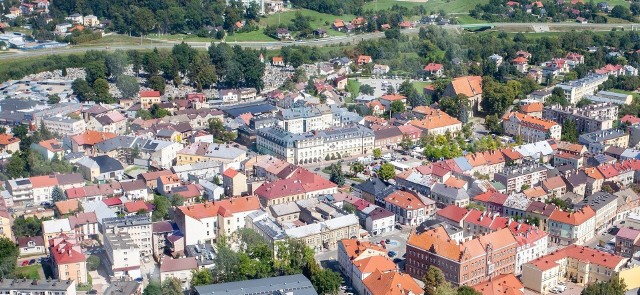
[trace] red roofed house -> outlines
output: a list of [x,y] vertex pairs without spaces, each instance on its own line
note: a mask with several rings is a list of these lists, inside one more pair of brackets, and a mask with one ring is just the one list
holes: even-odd
[[521,136],[524,141],[528,143],[542,141],[548,139],[555,139],[559,140],[561,136],[561,126],[554,121],[539,118],[527,115],[517,112],[512,112],[504,115],[503,118],[503,126],[505,134],[516,136]]
[[337,185],[326,179],[305,169],[298,169],[293,175],[288,178],[264,183],[255,190],[254,194],[258,196],[263,206],[267,206],[305,199],[314,198],[320,195],[332,194],[337,192]]
[[606,282],[610,280],[613,274],[623,271],[623,265],[627,262],[626,258],[608,253],[577,245],[572,245],[539,258],[524,265],[521,279],[523,284],[526,288],[539,293],[545,294],[556,287],[559,282],[566,280],[573,280],[579,284],[584,285],[596,282]]
[[429,75],[433,77],[440,77],[444,75],[444,67],[442,64],[434,63],[429,63],[424,67],[424,71]]
[[640,230],[623,227],[618,232],[616,235],[615,254],[618,255],[629,258],[633,256],[633,254],[640,250]]
[[409,275],[402,273],[393,271],[391,272],[383,272],[377,269],[376,271],[367,276],[362,282],[366,291],[360,294],[381,295],[395,295],[414,294],[419,295],[425,293],[422,289]]
[[550,241],[560,245],[569,245],[573,244],[577,245],[581,245],[585,243],[589,240],[594,237],[596,218],[595,219],[596,213],[590,206],[586,206],[581,209],[571,213],[563,211],[558,209],[554,210],[549,218],[548,227],[548,231],[551,238]]
[[87,277],[88,275],[86,258],[81,248],[74,239],[68,239],[62,235],[49,240],[50,247],[49,248],[50,257],[54,268],[54,274],[58,280],[75,280],[77,284],[87,284]]
[[284,60],[283,57],[279,56],[274,56],[272,59],[272,65],[274,66],[278,66],[282,67],[285,66]]
[[542,117],[542,113],[544,106],[542,103],[538,102],[533,102],[521,106],[519,111],[527,115],[540,118]]
[[462,228],[463,224],[463,221],[469,213],[470,211],[464,208],[460,207],[456,205],[450,205],[446,207],[437,211],[436,214],[436,220],[440,221]]
[[478,113],[481,109],[482,93],[482,76],[465,76],[453,79],[443,92],[443,96],[455,97],[459,94],[463,94],[470,100],[472,108],[473,114],[470,114],[470,118],[474,114]]
[[222,176],[223,186],[225,193],[225,195],[230,197],[235,196],[240,196],[248,191],[247,178],[244,173],[242,173],[232,168],[227,168],[229,169],[225,170]]
[[140,98],[141,108],[146,110],[150,109],[153,104],[160,104],[161,100],[161,98],[160,100],[161,95],[160,91],[141,91],[140,94]]
[[52,160],[56,154],[60,160],[64,155],[64,150],[62,147],[62,143],[56,139],[51,139],[49,140],[42,141],[38,143],[32,143],[30,148],[35,151],[41,154],[46,160]]
[[190,284],[192,277],[192,271],[197,269],[198,267],[197,261],[195,257],[189,257],[174,259],[165,255],[161,262],[160,267],[160,282],[162,283],[167,280],[173,278],[178,279],[181,283],[184,290],[190,289]]
[[396,102],[394,101],[399,101],[406,105],[406,97],[402,95],[398,94],[387,94],[380,97],[380,103],[384,106],[386,110],[389,110],[390,108],[391,103]]
[[125,211],[127,215],[137,215],[139,211],[140,212],[145,212],[149,213],[152,211],[149,205],[145,202],[141,200],[136,201],[128,202],[127,202],[123,204],[124,210]]
[[512,274],[504,274],[496,277],[492,280],[485,282],[472,286],[472,288],[483,295],[493,295],[497,294],[512,295],[524,295],[524,287],[520,281]]
[[528,59],[521,56],[519,56],[512,60],[513,65],[516,67],[517,71],[521,73],[525,73],[529,71]]
[[194,245],[198,243],[212,242],[221,234],[228,236],[235,232],[237,229],[245,227],[245,217],[250,214],[261,208],[259,197],[252,196],[226,199],[214,202],[208,202],[185,206],[178,207],[175,213],[175,220],[178,227],[184,235],[185,241],[185,245]]
[[72,149],[73,152],[83,152],[87,155],[94,155],[94,146],[99,143],[117,136],[116,134],[109,132],[101,132],[92,130],[88,130],[80,134],[71,137]]
[[381,256],[386,257],[387,253],[387,250],[381,246],[370,242],[362,241],[355,239],[343,239],[338,242],[338,261],[342,272],[350,279],[353,271],[353,262],[363,259],[375,256]]
[[7,152],[11,152],[11,153],[15,152],[19,150],[19,147],[20,139],[11,135],[7,134],[0,134],[0,153]]
[[372,58],[371,56],[363,55],[359,55],[356,62],[359,65],[364,65],[372,62]]
[[431,199],[417,195],[417,194],[407,191],[402,191],[398,190],[390,194],[384,198],[385,203],[385,207],[388,211],[395,212],[397,222],[406,225],[419,225],[423,222],[432,217],[436,210],[436,203]]

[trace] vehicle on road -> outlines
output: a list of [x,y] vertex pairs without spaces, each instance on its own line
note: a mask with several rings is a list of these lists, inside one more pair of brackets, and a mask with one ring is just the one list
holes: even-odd
[[24,260],[21,264],[21,266],[25,266],[29,265],[29,261],[28,260]]
[[397,255],[398,254],[394,251],[389,251],[388,254],[389,257],[393,257]]

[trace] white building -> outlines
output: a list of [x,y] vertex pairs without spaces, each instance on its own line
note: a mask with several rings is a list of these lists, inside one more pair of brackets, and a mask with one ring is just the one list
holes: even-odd
[[136,248],[140,255],[148,256],[152,254],[152,225],[151,218],[146,215],[132,215],[134,216],[116,217],[106,218],[102,219],[102,226],[103,234],[111,233],[115,234],[122,233],[126,233],[133,243],[135,244]]
[[555,139],[559,140],[561,137],[561,126],[556,122],[539,118],[516,112],[511,112],[503,117],[503,127],[505,134],[513,136],[519,136],[526,142],[536,142],[549,139]]
[[75,280],[36,280],[14,279],[4,279],[0,281],[0,294],[9,294],[32,295],[76,295],[76,284]]
[[526,263],[536,259],[547,254],[548,244],[548,234],[540,229],[536,228],[527,232],[514,235],[514,237],[518,243],[517,250],[515,270],[515,274],[518,275],[522,273],[522,266]]
[[333,127],[333,115],[331,109],[326,105],[319,105],[317,106],[310,106],[288,109],[283,109],[277,114],[278,124],[284,130],[292,133],[299,134],[307,132],[327,129]]
[[140,269],[141,261],[140,263],[141,257],[140,249],[133,241],[133,240],[129,234],[125,232],[118,233],[108,233],[104,234],[104,248],[108,258],[113,276],[117,278],[123,278],[136,279],[142,277],[142,274]]
[[576,80],[564,83],[558,84],[557,87],[561,88],[564,92],[567,99],[571,104],[575,104],[587,95],[592,95],[598,91],[598,87],[609,79],[607,75],[589,75],[589,76]]
[[173,259],[165,255],[161,262],[160,267],[160,280],[161,284],[168,279],[174,278],[179,280],[181,282],[183,290],[189,290],[192,277],[193,271],[197,269],[198,265],[195,257],[187,257],[183,258]]
[[550,216],[547,224],[550,237],[550,242],[561,245],[569,245],[573,244],[578,245],[582,245],[594,237],[596,214],[594,210],[589,206],[586,206],[579,210],[574,212],[567,212],[556,209]]
[[[372,235],[377,235],[390,232],[394,230],[395,222],[395,214],[381,207],[375,206],[369,206],[362,211],[366,214],[365,225],[365,229]],[[372,210],[366,210],[370,207]]]
[[44,125],[50,132],[55,133],[62,135],[67,135],[71,136],[73,135],[77,135],[87,130],[87,126],[84,120],[80,119],[73,119],[65,117],[49,117],[43,119]]

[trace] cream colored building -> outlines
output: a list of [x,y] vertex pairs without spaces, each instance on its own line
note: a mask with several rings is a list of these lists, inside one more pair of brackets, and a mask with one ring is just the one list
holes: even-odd
[[78,135],[87,130],[87,125],[85,121],[81,119],[73,119],[65,117],[49,117],[43,119],[44,125],[50,132],[62,135]]
[[569,245],[573,244],[578,245],[583,245],[594,236],[596,220],[596,213],[590,206],[586,206],[572,213],[556,209],[551,214],[548,221],[548,231],[550,238],[550,242],[561,245]]
[[526,288],[543,294],[547,294],[562,281],[569,280],[573,280],[581,285],[585,285],[596,282],[609,281],[613,275],[620,272],[627,259],[623,257],[581,246],[573,245],[539,258],[524,265],[521,280],[523,284]]
[[181,282],[183,290],[189,290],[193,272],[193,271],[197,269],[198,265],[195,257],[187,257],[183,258],[173,259],[165,255],[161,262],[160,269],[160,280],[161,284],[165,281],[172,278],[178,279]]
[[0,237],[5,237],[12,241],[14,240],[12,231],[11,226],[11,221],[10,214],[6,211],[2,210],[4,211],[0,211]]
[[111,233],[113,234],[126,233],[135,245],[140,255],[145,256],[152,255],[152,225],[151,218],[146,215],[131,215],[133,216],[117,217],[111,217],[102,219],[102,228],[103,234]]
[[[109,232],[104,234],[104,248],[110,264],[111,271],[115,278],[124,278],[135,279],[142,276],[140,268],[141,262],[141,253],[139,248],[128,233],[124,232],[115,233]],[[151,241],[147,242],[150,246]]]
[[297,134],[313,131],[323,130],[333,127],[333,115],[331,109],[326,105],[319,105],[317,106],[310,106],[288,109],[282,109],[277,115],[279,126],[286,131]]
[[82,253],[82,249],[77,243],[75,239],[67,239],[64,235],[50,240],[50,244],[49,252],[57,279],[64,280],[75,280],[77,283],[82,285],[87,284],[88,280],[87,263],[85,255]]
[[86,15],[88,16],[84,16],[83,21],[84,26],[91,27],[95,27],[99,25],[100,23],[97,17],[93,15]]
[[554,121],[546,120],[517,112],[511,112],[503,117],[503,128],[506,135],[519,136],[526,142],[536,142],[551,139],[559,140],[561,137],[561,126]]
[[321,251],[325,249],[332,250],[338,248],[338,241],[344,239],[348,239],[354,236],[358,236],[360,227],[359,225],[358,218],[354,214],[349,214],[324,221],[284,230],[287,236],[293,239],[297,239],[303,241],[310,248],[317,252]]
[[247,158],[247,154],[246,151],[228,144],[219,144],[203,142],[196,142],[185,147],[176,153],[177,161],[176,165],[183,165],[211,161],[217,161],[226,164],[238,164],[234,166],[239,166],[239,163]]

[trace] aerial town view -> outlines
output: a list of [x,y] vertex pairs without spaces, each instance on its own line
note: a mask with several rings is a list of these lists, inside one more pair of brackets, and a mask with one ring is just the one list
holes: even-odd
[[514,295],[553,294],[576,295],[640,295],[640,0],[0,0],[0,295]]

